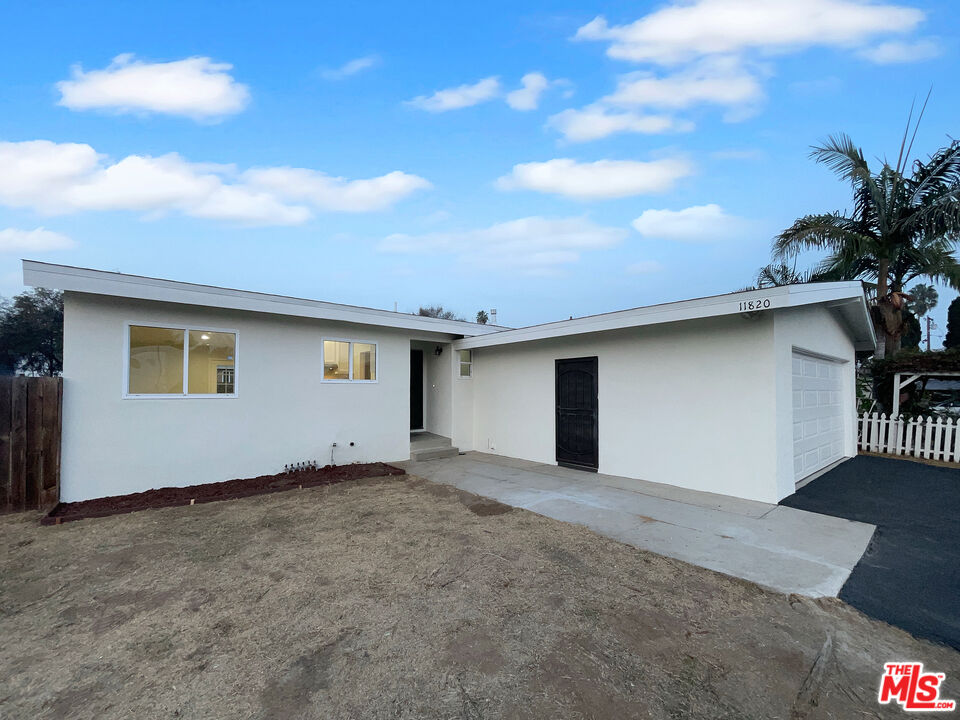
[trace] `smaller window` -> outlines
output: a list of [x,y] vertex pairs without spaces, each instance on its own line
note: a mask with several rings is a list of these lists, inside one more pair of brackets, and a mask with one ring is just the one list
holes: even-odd
[[468,378],[472,376],[472,350],[460,350],[459,353],[459,376],[462,378]]
[[377,378],[377,347],[376,343],[358,342],[343,340],[323,340],[323,380],[335,382],[375,382]]

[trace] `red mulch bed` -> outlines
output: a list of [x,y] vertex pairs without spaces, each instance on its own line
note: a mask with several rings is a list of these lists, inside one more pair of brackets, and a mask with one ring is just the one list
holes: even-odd
[[329,465],[322,468],[298,470],[292,472],[183,487],[171,487],[155,489],[142,492],[69,503],[59,503],[39,521],[43,525],[50,525],[88,518],[102,517],[152,508],[160,508],[221,501],[306,487],[334,484],[349,480],[406,474],[404,470],[384,463],[360,463],[336,466]]

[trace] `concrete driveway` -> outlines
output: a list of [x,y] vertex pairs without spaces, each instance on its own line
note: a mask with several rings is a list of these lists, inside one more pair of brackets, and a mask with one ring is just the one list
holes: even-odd
[[837,596],[871,539],[876,526],[797,509],[614,476],[590,473],[505,457],[473,452],[450,458],[403,463],[409,473],[564,521],[582,524],[603,535],[634,546],[760,584],[774,590],[811,596]]

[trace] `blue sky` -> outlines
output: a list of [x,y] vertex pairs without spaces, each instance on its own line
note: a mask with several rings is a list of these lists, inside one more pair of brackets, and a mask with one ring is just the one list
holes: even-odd
[[[914,148],[929,154],[957,133],[957,16],[949,2],[860,2],[856,0],[695,0],[679,3],[581,2],[572,3],[224,3],[7,3],[0,34],[0,294],[20,292],[19,257],[227,286],[409,311],[438,302],[466,316],[496,306],[501,322],[513,326],[739,289],[768,261],[771,237],[799,215],[848,207],[848,189],[807,158],[809,145],[838,130],[850,133],[870,157],[895,155],[911,101],[934,90]],[[942,327],[952,291],[943,290],[935,318]]]

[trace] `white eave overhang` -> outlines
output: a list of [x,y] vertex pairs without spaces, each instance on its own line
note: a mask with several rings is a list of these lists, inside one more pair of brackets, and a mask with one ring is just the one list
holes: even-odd
[[109,296],[311,318],[456,336],[471,336],[504,331],[504,327],[423,317],[417,315],[311,300],[174,281],[32,261],[23,259],[23,283],[28,286]]
[[859,281],[803,284],[740,292],[644,307],[503,331],[487,335],[463,338],[454,343],[454,349],[471,349],[541,340],[667,323],[724,316],[771,312],[780,309],[817,304],[822,304],[834,312],[849,331],[857,350],[876,350],[876,338],[862,285]]

